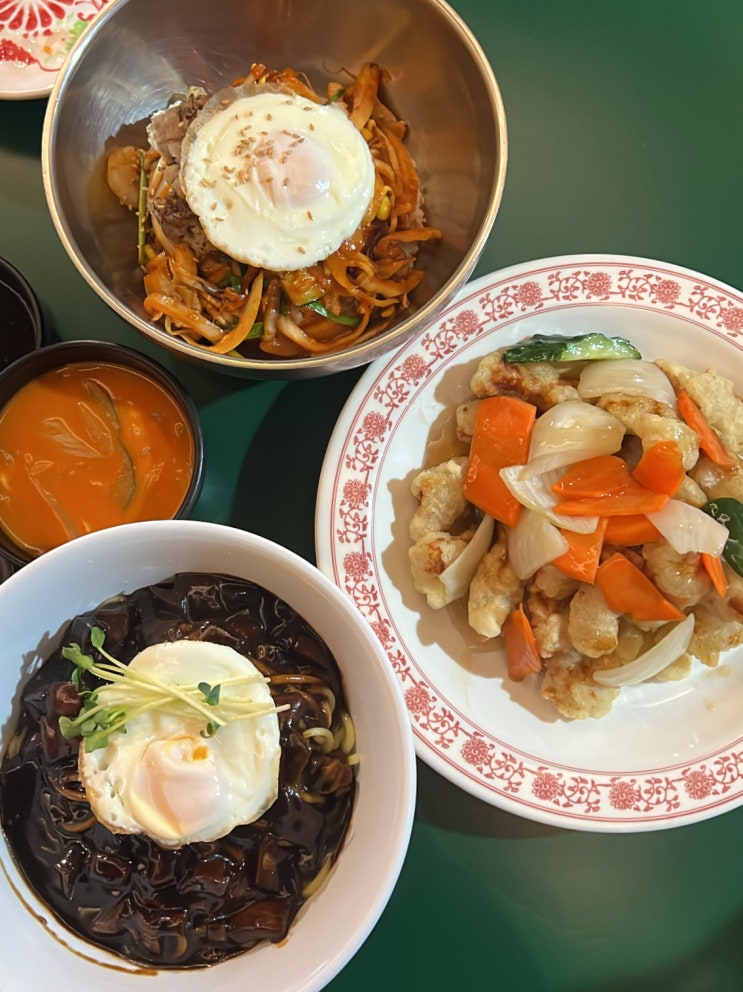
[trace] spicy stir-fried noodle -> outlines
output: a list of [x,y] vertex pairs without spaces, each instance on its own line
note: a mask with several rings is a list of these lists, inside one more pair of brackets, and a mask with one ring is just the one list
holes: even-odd
[[234,260],[202,238],[202,245],[168,235],[162,222],[164,205],[181,214],[191,214],[177,181],[177,162],[153,149],[118,149],[108,158],[108,182],[112,190],[139,215],[139,260],[144,272],[145,308],[152,319],[161,322],[168,333],[216,353],[284,357],[306,356],[339,351],[379,334],[409,303],[409,296],[424,276],[415,261],[421,244],[440,237],[442,233],[425,222],[418,172],[403,140],[408,126],[381,103],[379,91],[385,72],[378,64],[366,63],[348,86],[331,80],[324,95],[317,94],[306,78],[291,69],[269,70],[262,64],[253,65],[248,76],[234,83],[282,87],[318,104],[341,103],[369,146],[375,172],[373,196],[357,232],[326,259],[300,270],[275,272]]

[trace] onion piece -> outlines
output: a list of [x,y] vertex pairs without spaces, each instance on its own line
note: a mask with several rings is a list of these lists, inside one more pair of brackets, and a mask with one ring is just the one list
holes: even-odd
[[592,404],[579,400],[568,400],[551,407],[535,420],[527,463],[523,470],[523,476],[538,475],[550,470],[564,467],[595,456],[615,453],[621,446],[626,428],[615,416]]
[[553,524],[543,515],[524,508],[516,526],[508,532],[508,560],[516,576],[522,581],[528,579],[540,568],[566,552],[569,548],[567,540]]
[[677,499],[672,499],[659,511],[647,514],[648,518],[677,553],[684,554],[691,552],[704,553],[719,557],[724,549],[729,536],[728,528],[723,524],[702,510]]
[[675,624],[672,630],[655,645],[634,660],[618,667],[593,673],[593,680],[603,686],[619,688],[640,683],[655,676],[679,658],[686,652],[694,630],[695,618],[693,614],[689,614],[686,619]]
[[465,595],[481,561],[491,546],[495,523],[494,517],[485,515],[476,530],[473,536],[464,549],[451,564],[440,573],[439,579],[445,589],[446,603],[449,603]]
[[609,393],[621,393],[632,396],[645,396],[670,406],[675,409],[676,405],[676,397],[672,384],[663,371],[652,362],[640,359],[620,359],[616,360],[602,360],[591,362],[582,370],[577,388],[579,395],[584,399],[590,399]]
[[557,469],[538,475],[522,477],[523,466],[517,465],[502,468],[499,473],[510,492],[524,507],[543,515],[554,525],[576,533],[593,533],[598,525],[599,516],[568,516],[554,513],[553,508],[561,500],[551,489],[552,484],[558,481],[564,473],[563,469]]

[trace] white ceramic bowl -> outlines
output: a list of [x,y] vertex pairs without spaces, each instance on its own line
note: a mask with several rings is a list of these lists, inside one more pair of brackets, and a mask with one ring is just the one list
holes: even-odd
[[230,574],[255,581],[287,601],[324,638],[341,667],[356,728],[361,759],[353,818],[343,849],[324,887],[304,904],[283,945],[260,945],[240,956],[206,969],[157,972],[155,978],[81,941],[56,922],[25,885],[0,836],[0,867],[7,880],[0,883],[0,954],[3,992],[40,988],[52,976],[57,992],[105,986],[111,992],[144,988],[165,992],[229,992],[253,988],[266,992],[312,992],[325,986],[355,954],[380,916],[395,885],[409,842],[415,798],[415,761],[409,722],[392,670],[372,632],[348,598],[310,564],[293,553],[262,538],[221,525],[185,520],[129,524],[92,534],[55,549],[21,569],[0,586],[0,616],[4,645],[3,697],[0,709],[4,748],[12,721],[12,694],[35,663],[50,653],[61,627],[75,615],[94,607],[111,594],[128,592],[186,570]]

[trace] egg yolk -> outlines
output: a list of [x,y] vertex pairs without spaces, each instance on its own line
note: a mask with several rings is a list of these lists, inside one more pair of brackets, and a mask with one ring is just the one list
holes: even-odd
[[296,135],[280,132],[259,143],[251,161],[253,173],[264,193],[274,206],[292,208],[311,207],[314,202],[330,190],[333,173],[333,164],[327,152],[319,142],[307,140],[298,141]]
[[214,754],[214,746],[201,738],[182,736],[176,738],[152,741],[146,746],[130,783],[126,798],[130,812],[140,824],[144,832],[169,840],[196,834],[212,821],[216,810],[227,805],[229,800],[220,778],[218,757]]

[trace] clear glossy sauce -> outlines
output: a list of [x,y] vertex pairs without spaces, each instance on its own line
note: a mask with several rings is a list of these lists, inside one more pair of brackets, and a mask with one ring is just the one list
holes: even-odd
[[85,533],[136,520],[170,518],[179,510],[188,489],[194,466],[194,440],[181,408],[163,387],[133,370],[113,364],[74,363],[46,373],[22,388],[0,411],[0,526],[21,547],[35,556]]

